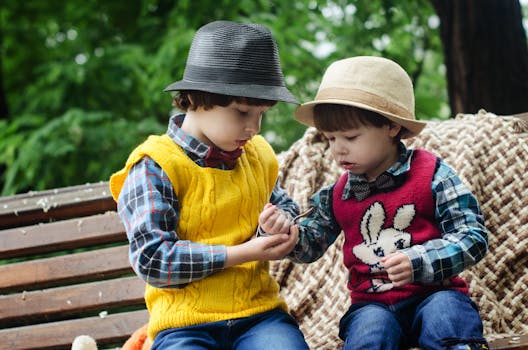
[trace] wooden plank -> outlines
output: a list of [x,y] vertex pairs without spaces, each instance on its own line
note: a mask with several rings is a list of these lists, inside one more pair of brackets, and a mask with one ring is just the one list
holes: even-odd
[[512,334],[502,338],[496,339],[490,342],[490,349],[495,350],[528,350],[528,334],[521,335],[517,334],[518,335]]
[[34,349],[45,350],[63,350],[70,349],[73,341],[77,336],[85,334],[95,338],[99,346],[107,344],[122,344],[136,330],[148,322],[148,310],[140,310],[131,312],[112,314],[105,317],[93,317],[76,320],[71,320],[21,327],[4,329],[0,330],[0,337],[2,344],[2,348],[13,350],[30,350]]
[[74,315],[86,314],[92,312],[139,305],[144,306],[144,293],[145,283],[137,276],[128,277],[57,288],[0,296],[0,328],[4,328],[32,324],[38,322],[46,322],[69,318]]
[[72,186],[53,189],[40,191],[32,191],[25,193],[8,196],[0,197],[0,215],[17,210],[19,213],[27,210],[40,209],[51,209],[56,205],[63,205],[67,203],[77,203],[86,200],[90,200],[102,198],[107,198],[111,197],[108,182],[101,182],[97,183],[90,183],[82,185]]
[[5,294],[11,292],[40,289],[65,284],[69,284],[85,282],[97,279],[105,279],[122,275],[133,272],[128,261],[128,245],[100,249],[86,252],[43,259],[39,259],[17,263],[4,265],[0,265],[0,293]]
[[5,228],[33,224],[55,220],[84,216],[116,210],[116,205],[111,196],[107,181],[95,184],[89,184],[44,191],[32,192],[10,196],[0,197],[0,228]]
[[123,225],[116,212],[108,212],[106,213],[87,217],[44,224],[7,229],[0,231],[0,256],[4,259],[19,257],[28,257],[32,255],[77,248],[86,247],[120,241],[126,241],[126,235]]

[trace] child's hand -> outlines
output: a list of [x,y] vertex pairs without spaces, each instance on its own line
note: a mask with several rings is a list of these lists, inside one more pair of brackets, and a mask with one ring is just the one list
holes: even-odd
[[389,278],[392,282],[394,286],[402,286],[412,282],[412,266],[409,257],[405,254],[401,252],[396,252],[382,258],[381,261],[387,273]]
[[225,268],[251,261],[259,261],[280,260],[293,250],[297,242],[298,236],[298,230],[296,225],[292,229],[290,234],[278,234],[267,237],[257,237],[243,243],[243,244],[227,247],[227,254]]
[[290,226],[292,225],[292,221],[288,213],[278,208],[270,203],[267,203],[259,216],[259,225],[262,230],[269,235],[285,233],[288,234],[290,230]]
[[259,260],[279,260],[283,258],[294,249],[298,239],[298,230],[291,229],[289,235],[279,234],[267,237],[261,237],[254,240],[257,241],[263,240],[259,243],[260,251],[257,255],[259,256]]

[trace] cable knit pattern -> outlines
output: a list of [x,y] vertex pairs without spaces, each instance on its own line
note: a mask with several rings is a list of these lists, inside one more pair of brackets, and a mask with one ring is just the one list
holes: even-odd
[[[180,202],[180,219],[178,229],[179,239],[214,245],[223,245],[232,246],[248,241],[255,232],[259,214],[270,196],[276,181],[278,166],[273,150],[260,136],[253,138],[244,148],[244,152],[234,170],[223,170],[199,166],[186,156],[183,150],[172,141],[168,135],[153,136],[133,151],[124,170],[111,177],[111,187],[114,197],[117,197],[126,175],[133,164],[146,155],[155,160],[167,174]],[[269,263],[254,261],[228,268],[192,283],[181,289],[146,286],[145,299],[150,313],[149,334],[152,339],[161,330],[215,321],[245,317],[280,307],[286,310],[286,305],[279,295],[279,287],[269,274]]]

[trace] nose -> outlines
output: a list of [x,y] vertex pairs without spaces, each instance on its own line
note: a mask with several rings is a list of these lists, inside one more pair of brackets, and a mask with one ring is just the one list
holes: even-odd
[[245,127],[246,131],[251,133],[251,137],[259,133],[261,126],[261,122],[262,118],[259,114],[259,116],[254,116],[250,118],[249,117]]
[[344,143],[337,139],[331,144],[331,148],[334,154],[342,155],[347,153],[348,151],[348,149],[346,148]]

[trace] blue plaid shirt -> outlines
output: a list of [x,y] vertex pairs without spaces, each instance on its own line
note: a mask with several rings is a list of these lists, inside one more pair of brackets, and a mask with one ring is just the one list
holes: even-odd
[[[226,247],[198,243],[178,238],[179,203],[167,174],[150,157],[145,157],[131,168],[118,199],[118,212],[125,226],[130,245],[129,260],[135,272],[150,285],[161,288],[182,288],[189,283],[206,277],[224,268],[226,257]],[[205,156],[209,153],[210,146],[187,134],[180,127],[184,118],[182,114],[171,117],[167,133],[186,153],[194,162],[202,167],[206,166]],[[298,213],[299,207],[276,182],[269,201],[289,212],[293,217]],[[224,164],[217,167],[224,170],[230,169]]]
[[[413,281],[425,283],[440,281],[455,275],[482,259],[487,251],[488,247],[488,234],[484,224],[484,219],[477,199],[462,182],[457,174],[445,163],[439,160],[434,174],[431,188],[435,207],[435,219],[443,238],[428,241],[422,245],[417,245],[401,250],[410,257],[413,270]],[[342,231],[334,216],[332,206],[334,184],[322,188],[310,198],[309,206],[317,208],[309,218],[302,220],[299,226],[300,237],[295,249],[290,253],[289,258],[297,262],[312,262],[320,258]],[[400,143],[399,147],[400,155],[399,160],[387,171],[393,175],[397,176],[410,171],[410,162],[413,151]],[[351,183],[368,181],[363,177],[350,174],[343,193],[343,199],[351,197]]]

